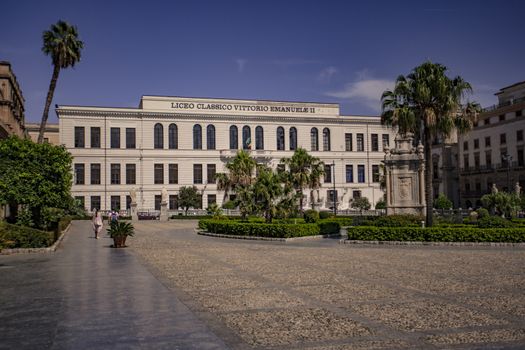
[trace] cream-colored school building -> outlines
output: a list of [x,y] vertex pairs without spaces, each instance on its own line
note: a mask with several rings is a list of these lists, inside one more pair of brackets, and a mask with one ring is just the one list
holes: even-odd
[[[64,144],[74,157],[72,194],[84,203],[88,211],[95,207],[105,210],[130,207],[130,190],[135,188],[139,210],[151,210],[160,208],[161,192],[164,187],[168,190],[170,211],[177,210],[178,190],[184,186],[196,186],[202,195],[202,208],[206,208],[212,203],[223,204],[224,192],[217,189],[215,174],[226,171],[225,164],[241,149],[247,149],[258,162],[276,168],[283,157],[291,157],[295,149],[301,147],[324,162],[326,174],[315,204],[317,208],[328,209],[333,206],[334,176],[337,210],[350,209],[352,199],[359,196],[367,196],[373,206],[384,196],[379,181],[385,145],[393,145],[395,134],[392,129],[382,126],[378,116],[342,116],[338,104],[248,100],[143,96],[138,108],[95,107],[60,105],[56,110],[59,120],[60,144]],[[306,207],[313,206],[310,191],[306,191]]]

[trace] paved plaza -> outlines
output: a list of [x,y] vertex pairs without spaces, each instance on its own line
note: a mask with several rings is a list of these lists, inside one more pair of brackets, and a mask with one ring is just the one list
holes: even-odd
[[9,256],[0,256],[0,349],[317,349],[461,349],[465,348],[516,349],[525,347],[525,249],[496,247],[436,247],[343,245],[334,239],[315,241],[271,242],[224,239],[195,235],[196,221],[141,222],[136,225],[136,236],[128,239],[129,248],[116,250],[109,247],[111,239],[93,240],[89,222],[76,222],[56,253]]

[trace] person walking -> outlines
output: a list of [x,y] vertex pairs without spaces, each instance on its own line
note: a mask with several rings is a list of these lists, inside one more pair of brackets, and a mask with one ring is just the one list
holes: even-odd
[[95,239],[98,239],[98,236],[102,229],[103,223],[102,217],[100,211],[99,213],[98,209],[95,209],[92,220],[93,227],[95,235]]

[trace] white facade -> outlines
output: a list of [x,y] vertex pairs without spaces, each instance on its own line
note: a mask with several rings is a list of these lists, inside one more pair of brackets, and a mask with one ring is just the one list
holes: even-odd
[[[251,154],[258,161],[276,168],[281,158],[293,156],[290,145],[294,127],[296,132],[296,147],[301,147],[327,164],[335,163],[335,188],[337,192],[338,209],[349,209],[353,196],[366,196],[373,205],[384,196],[380,187],[377,172],[384,157],[383,140],[392,144],[395,135],[392,129],[382,126],[379,117],[340,116],[338,104],[309,103],[143,96],[138,108],[110,108],[75,106],[59,106],[56,110],[59,117],[60,143],[65,145],[74,157],[74,182],[71,195],[83,200],[87,210],[94,207],[100,197],[100,209],[107,210],[118,203],[120,208],[125,209],[131,189],[136,188],[138,210],[155,209],[155,197],[159,200],[162,188],[166,188],[172,199],[177,195],[180,187],[195,185],[203,195],[202,207],[206,208],[213,200],[222,205],[224,194],[207,175],[207,169],[215,166],[216,173],[225,172],[225,163],[238,152],[230,143],[230,127],[237,126],[238,148],[243,148],[243,128],[250,127]],[[332,206],[328,191],[334,188],[332,181],[323,184],[320,191],[321,209]],[[155,145],[154,130],[157,124],[162,125],[162,144]],[[311,134],[314,127],[318,133],[318,150],[312,149]],[[202,150],[194,142],[196,125],[200,125]],[[207,129],[211,124],[215,130],[215,145],[207,140]],[[284,149],[278,149],[278,128],[284,129]],[[128,145],[127,129],[134,130],[135,136],[134,148]],[[170,140],[169,131],[172,124],[176,125],[176,145]],[[135,182],[125,171],[134,164],[135,170]],[[257,132],[256,127],[263,127],[263,146]],[[329,130],[329,148],[324,136],[324,129]],[[159,176],[162,168],[162,176],[155,181],[155,163]],[[202,181],[199,181],[198,166],[202,165]],[[117,132],[120,138],[120,145],[114,143]],[[175,180],[173,164],[177,164],[177,175]],[[308,190],[306,205],[310,206],[310,195]],[[98,129],[100,133],[100,144],[96,143]],[[351,151],[347,137],[351,134]],[[120,176],[116,173],[120,164]],[[96,175],[100,166],[100,178]],[[170,163],[173,170],[170,177]]]

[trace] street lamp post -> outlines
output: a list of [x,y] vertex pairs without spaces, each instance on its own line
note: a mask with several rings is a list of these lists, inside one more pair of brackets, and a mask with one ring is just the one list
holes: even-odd
[[337,214],[337,201],[336,203],[337,198],[336,193],[335,174],[335,162],[334,160],[331,166],[332,166],[333,184],[333,206],[334,216],[338,215]]

